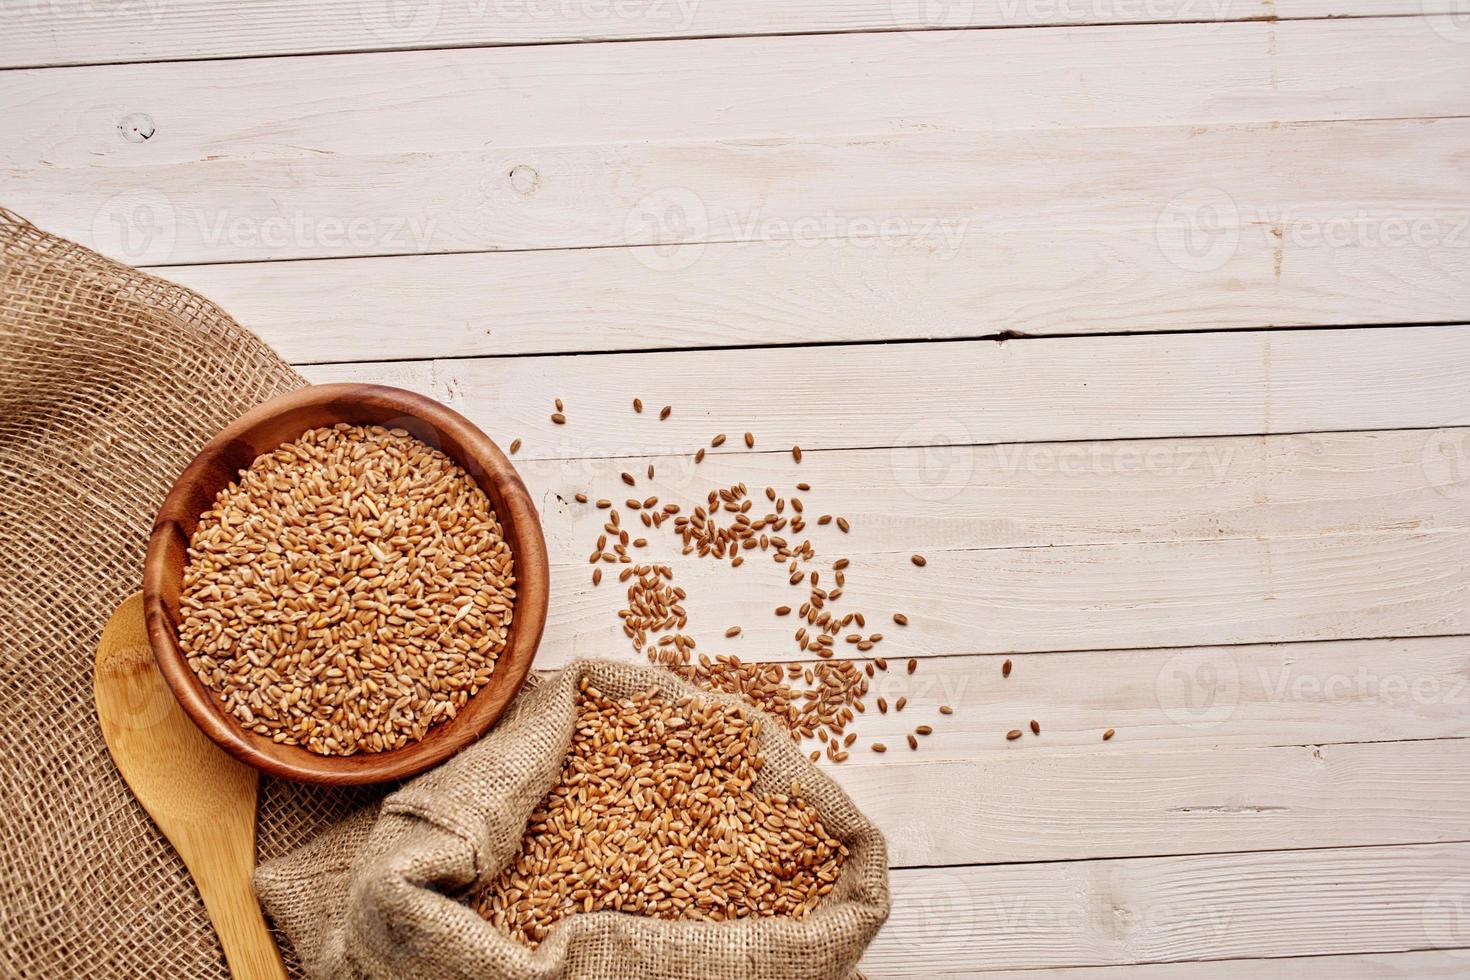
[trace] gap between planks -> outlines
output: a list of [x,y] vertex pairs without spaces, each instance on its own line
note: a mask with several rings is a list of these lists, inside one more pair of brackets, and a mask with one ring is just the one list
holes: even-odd
[[[1351,980],[1463,980],[1470,963],[1470,946],[1389,953],[1343,954],[1267,959],[1245,959],[1051,969],[1041,973],[1030,970],[1010,970],[944,973],[954,980],[1081,980],[1252,980]],[[893,975],[869,973],[870,980]],[[936,976],[944,964],[934,964]]]
[[1076,229],[1002,236],[966,235],[955,250],[929,248],[922,238],[615,247],[164,266],[150,270],[205,294],[266,340],[284,358],[299,364],[559,353],[610,353],[687,348],[742,348],[891,341],[1027,339],[1042,336],[1452,323],[1470,311],[1470,248],[1444,243],[1406,249],[1366,238],[1332,246],[1309,237],[1310,224],[1283,226],[1281,239],[1260,224],[1242,226],[1232,246],[1201,266],[1170,259],[1155,228]]
[[[865,711],[853,722],[864,738],[908,751],[902,737],[919,723],[934,727],[919,756],[987,762],[1016,758],[1018,752],[1033,760],[1110,751],[1185,751],[1231,748],[1279,748],[1470,738],[1470,642],[1463,635],[1385,640],[1346,640],[1208,647],[1051,652],[1015,657],[1010,678],[1000,676],[1005,654],[918,656],[918,669],[910,676],[895,656],[888,672],[875,671]],[[1034,719],[1042,723],[1044,737],[1007,742],[1003,734]],[[905,756],[898,751],[884,759],[858,752],[842,769],[880,766]],[[642,659],[626,647],[604,651],[603,656],[635,662]],[[1104,750],[1098,740],[1107,727],[1119,732]],[[789,662],[770,650],[748,660]],[[888,714],[876,710],[879,695],[891,703]],[[902,696],[910,702],[902,712],[891,709]],[[951,705],[954,714],[940,715],[939,705]],[[553,669],[546,660],[537,669]]]
[[1274,956],[1310,956],[1462,946],[1465,940],[1461,913],[1470,876],[1470,844],[1455,843],[1297,851],[896,871],[890,878],[895,898],[892,915],[864,958],[864,969],[879,975],[933,975],[936,961],[952,971],[1043,968]]
[[[822,765],[887,836],[893,868],[1059,862],[1110,858],[1276,851],[1466,841],[1470,804],[1470,739],[1285,747],[1155,751],[1135,744],[1129,752],[1093,737],[1091,751],[1057,755],[1025,750],[1003,758],[957,759],[930,745],[943,731],[937,728],[916,753],[887,742],[892,762],[879,765]],[[866,730],[850,752],[871,755]]]
[[[922,133],[1254,124],[1279,125],[1308,120],[1423,118],[1463,114],[1470,85],[1463,73],[1454,17],[956,33],[934,48],[894,34],[684,42],[570,49],[506,49],[125,66],[12,73],[6,77],[8,100],[36,125],[0,131],[0,158],[9,166],[135,166],[250,159],[300,159],[579,144],[769,140],[807,141]],[[539,190],[528,174],[514,186],[523,196]]]
[[[1319,122],[1313,123],[790,138],[692,143],[649,142],[278,157],[161,160],[156,153],[99,163],[88,149],[98,138],[81,137],[78,161],[38,160],[32,148],[8,153],[9,207],[47,217],[50,228],[141,266],[464,251],[557,249],[630,244],[688,245],[702,242],[917,238],[929,248],[953,252],[972,236],[1053,236],[1118,228],[1152,232],[1165,258],[1196,269],[1188,236],[1203,207],[1223,216],[1219,255],[1206,254],[1206,268],[1217,269],[1240,238],[1269,228],[1272,262],[1297,224],[1344,230],[1353,237],[1417,234],[1434,251],[1470,232],[1455,153],[1470,131],[1470,119]],[[825,179],[839,159],[846,179]],[[442,187],[466,188],[466,195],[444,196]],[[663,217],[684,215],[672,228]]]
[[1234,21],[1285,22],[1314,19],[1395,18],[1456,13],[1449,0],[1217,0],[1208,4],[1185,0],[1164,4],[1138,4],[1115,0],[1083,4],[1050,2],[1007,5],[994,0],[935,9],[915,0],[861,0],[837,5],[809,0],[797,4],[758,0],[735,7],[673,0],[623,0],[614,18],[595,4],[508,15],[504,6],[488,17],[483,7],[436,4],[403,21],[351,0],[326,0],[307,11],[264,2],[241,8],[225,28],[208,2],[177,0],[162,7],[127,8],[100,16],[59,18],[57,6],[35,6],[10,17],[10,38],[0,68],[34,68],[398,51],[443,52],[457,48],[647,40],[756,38],[910,31],[921,51],[942,48],[955,33],[990,28],[1062,27],[1162,23],[1217,25]]
[[[381,383],[412,389],[443,401],[502,438],[524,438],[520,460],[691,454],[719,431],[754,432],[758,449],[820,449],[1048,442],[1436,428],[1463,424],[1470,416],[1470,396],[1462,382],[1470,372],[1470,333],[1457,325],[1308,331],[1186,334],[1066,338],[1037,343],[948,342],[803,348],[316,365],[301,369],[309,380]],[[630,411],[635,395],[652,405],[673,405],[667,421]],[[556,426],[549,418],[552,397],[566,399],[568,424]]]
[[[641,562],[676,559],[683,544],[669,524],[657,531],[645,528],[625,498],[678,504],[686,516],[712,489],[746,482],[756,502],[752,516],[776,511],[764,491],[771,487],[792,517],[794,499],[801,500],[810,525],[801,535],[783,531],[788,540],[820,535],[819,569],[837,558],[872,554],[1249,538],[1303,538],[1345,533],[1470,528],[1470,428],[1230,437],[981,445],[946,441],[938,431],[930,443],[879,449],[807,450],[798,466],[786,451],[712,453],[697,465],[691,455],[569,459],[512,459],[540,511],[551,561],[569,567],[584,561],[611,514],[594,503],[607,493],[633,537],[646,536],[648,547],[629,549]],[[845,515],[856,531],[844,536],[814,524],[822,513]],[[518,435],[502,424],[490,432],[504,448]],[[637,486],[623,485],[620,473],[631,472]],[[588,494],[587,505],[574,500],[579,491]]]

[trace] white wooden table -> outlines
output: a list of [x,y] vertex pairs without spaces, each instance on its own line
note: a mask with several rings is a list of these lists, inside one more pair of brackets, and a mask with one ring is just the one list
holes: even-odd
[[[457,406],[518,454],[545,517],[556,585],[543,665],[585,654],[633,656],[617,625],[618,587],[591,588],[585,557],[602,519],[572,494],[623,498],[616,474],[656,463],[662,499],[693,501],[719,482],[812,483],[807,509],[848,516],[853,533],[813,528],[819,553],[852,558],[846,600],[885,624],[881,653],[922,663],[882,688],[907,711],[862,717],[862,738],[896,746],[883,756],[860,751],[835,774],[888,831],[895,911],[864,962],[874,976],[957,974],[1097,978],[1470,976],[1470,326],[1470,25],[1464,0],[367,0],[28,4],[0,0],[0,202],[46,227],[200,289],[317,380],[368,379],[420,389]],[[665,536],[702,645],[758,660],[792,657],[791,627],[770,612],[793,592],[767,561],[733,570],[679,557]],[[720,431],[736,436],[697,468],[689,455]],[[629,411],[632,397],[675,408],[667,422]],[[902,733],[922,721],[938,730],[911,754]],[[549,422],[552,398],[566,399],[569,425]],[[1044,733],[1004,740],[1035,717]]]

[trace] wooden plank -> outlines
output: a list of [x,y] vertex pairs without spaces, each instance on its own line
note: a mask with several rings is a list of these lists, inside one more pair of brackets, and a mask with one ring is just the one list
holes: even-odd
[[[312,381],[371,381],[418,390],[446,402],[497,435],[525,439],[521,459],[568,459],[690,454],[718,432],[754,432],[759,450],[786,453],[794,443],[808,449],[949,445],[1439,427],[1470,420],[1470,333],[1454,325],[1434,327],[1049,339],[998,343],[985,341],[321,365],[302,369]],[[670,419],[631,412],[634,396],[653,406],[673,405]],[[549,420],[554,396],[566,400],[568,424],[556,425]]]
[[[1153,229],[1164,256],[1189,268],[1216,268],[1234,249],[1244,225],[1263,224],[1285,235],[1285,220],[1338,230],[1350,241],[1375,236],[1413,247],[1466,235],[1465,178],[1457,155],[1470,136],[1470,118],[1132,129],[1042,130],[982,133],[511,147],[380,154],[333,154],[167,161],[149,153],[70,164],[33,150],[5,157],[10,207],[45,217],[49,228],[139,265],[458,251],[830,238],[921,241],[933,249],[953,250],[971,235],[1034,234],[1072,227]],[[646,260],[663,263],[666,251],[648,250]]]
[[[865,747],[878,740],[893,749],[883,757],[860,751],[834,770],[840,774],[872,766],[880,772],[853,776],[853,787],[870,787],[879,795],[884,772],[909,758],[904,736],[920,723],[934,728],[916,759],[985,766],[1002,763],[1035,766],[1041,773],[1064,757],[1098,758],[1101,731],[1116,730],[1107,751],[1230,752],[1260,747],[1470,738],[1470,646],[1459,637],[1036,654],[1014,658],[1011,676],[1000,676],[1004,655],[920,658],[912,675],[895,656],[888,671],[875,671],[866,709],[853,724]],[[1040,721],[1044,736],[1009,742],[1003,736],[1012,728],[1026,729],[1031,718]],[[537,666],[552,664],[551,648],[543,646]],[[876,697],[888,700],[890,712],[876,712]],[[632,652],[619,649],[605,655],[633,659]],[[908,699],[903,712],[891,710],[900,697]],[[953,714],[939,714],[939,705],[951,705]]]
[[963,238],[955,249],[933,249],[921,238],[718,243],[653,249],[633,247],[178,266],[156,271],[212,298],[293,362],[682,348],[757,344],[963,338],[1014,332],[1035,335],[1457,321],[1470,307],[1470,223],[1459,246],[1456,231],[1413,248],[1354,235],[1328,246],[1313,223],[1286,223],[1279,238],[1266,223],[1240,226],[1233,249],[1218,256],[1218,269],[1174,262],[1160,248],[1157,228],[1068,229]]
[[[775,513],[763,488],[800,500],[813,519],[822,513],[843,514],[859,531],[829,543],[847,556],[882,553],[1246,538],[1278,538],[1393,530],[1470,528],[1470,467],[1461,467],[1460,447],[1470,445],[1470,428],[1246,437],[971,446],[945,442],[942,429],[929,433],[929,443],[884,449],[805,452],[799,467],[783,452],[712,453],[696,465],[691,455],[571,459],[516,459],[516,465],[539,508],[552,562],[570,566],[584,561],[609,518],[607,512],[575,502],[576,492],[608,497],[648,542],[644,561],[678,557],[683,543],[671,530],[649,533],[625,506],[626,498],[654,496],[689,513],[714,489],[747,482],[757,501],[752,517]],[[518,433],[490,422],[493,437],[506,446]],[[636,487],[626,487],[620,473],[634,475]]]
[[[784,137],[805,140],[861,134],[1251,123],[1456,115],[1470,96],[1461,50],[1443,33],[1453,18],[1418,18],[962,32],[938,36],[948,43],[926,47],[904,34],[766,38],[390,54],[142,65],[7,73],[7,103],[36,124],[0,132],[0,158],[11,164],[138,166],[213,160],[373,156],[539,146]],[[153,122],[146,128],[123,138],[118,124],[141,113]],[[455,195],[461,205],[486,178]]]
[[[935,762],[928,737],[917,754],[889,741],[884,765],[834,766],[833,775],[886,834],[892,867],[915,867],[1463,841],[1470,826],[1470,739],[1391,743],[1174,752],[1128,751],[1115,742],[1104,746],[1095,734],[1089,752],[1041,757],[1023,747],[1005,757],[981,761],[945,757]],[[852,752],[876,757],[868,748],[872,736],[864,732]],[[1027,733],[1017,747],[1047,740],[1048,729],[1038,739]],[[1006,720],[997,719],[996,741]],[[1025,729],[1025,718],[1010,720]]]
[[842,2],[755,0],[741,4],[687,0],[620,0],[616,3],[432,2],[408,9],[354,0],[325,0],[306,8],[269,0],[234,5],[227,23],[206,0],[174,0],[99,9],[58,4],[27,5],[7,14],[8,37],[0,67],[63,65],[372,50],[666,38],[867,31],[937,31],[914,41],[934,49],[954,42],[943,30],[1038,25],[1182,21],[1278,20],[1454,13],[1452,3],[1393,0],[1171,0],[1142,4],[1120,0],[1017,2],[986,0],[935,8],[912,0],[846,0]]
[[[1112,967],[1085,967],[1048,970],[1042,974],[1026,970],[1009,970],[974,972],[944,972],[944,963],[933,963],[931,975],[980,980],[1057,980],[1227,980],[1353,980],[1463,980],[1470,951],[1460,948],[1427,951],[1210,961],[1129,965]],[[869,972],[871,980],[902,974]]]
[[1326,955],[1460,946],[1464,941],[1463,904],[1470,873],[1470,844],[1442,844],[1329,850],[896,871],[891,877],[894,911],[863,961],[875,975],[931,975],[937,970],[1025,969],[1208,959]]
[[[929,555],[927,568],[914,568],[907,554],[872,554],[850,569],[837,612],[861,611],[872,623],[866,631],[885,633],[878,652],[891,659],[911,656],[1441,635],[1470,632],[1470,532],[1440,531],[1258,540],[1190,541],[1149,544],[941,551]],[[710,559],[686,558],[670,563],[674,583],[687,590],[688,633],[708,652],[731,652],[745,659],[784,659],[802,656],[794,639],[795,619],[772,614],[777,605],[797,606],[809,596],[808,585],[789,586],[785,568],[759,558],[736,570]],[[551,568],[559,599],[548,615],[542,660],[549,667],[578,656],[604,656],[629,646],[616,613],[626,604],[625,591],[612,577],[593,588],[587,561]],[[816,537],[818,553],[828,558],[839,554],[836,532]],[[888,629],[892,612],[905,613],[912,624],[905,630]],[[744,630],[733,642],[721,638],[730,625]],[[830,580],[825,557],[812,565]]]

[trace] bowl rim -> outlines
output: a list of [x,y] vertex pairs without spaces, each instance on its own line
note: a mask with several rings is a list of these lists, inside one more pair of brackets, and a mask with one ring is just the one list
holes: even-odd
[[[507,457],[489,436],[453,409],[414,391],[374,384],[338,383],[305,386],[263,402],[225,426],[200,450],[170,486],[149,536],[143,574],[144,611],[149,644],[160,672],[187,715],[213,741],[233,757],[263,772],[301,782],[336,785],[357,785],[394,781],[420,773],[450,758],[493,728],[525,681],[545,626],[549,588],[549,563],[541,523],[530,494]],[[342,411],[349,424],[383,424],[366,418],[354,422],[349,413],[367,408],[426,425],[471,460],[455,459],[490,496],[512,552],[517,581],[512,624],[490,684],[480,690],[452,720],[438,724],[425,739],[385,752],[330,757],[276,742],[249,730],[227,713],[187,664],[165,596],[172,580],[176,604],[185,560],[170,562],[170,553],[185,554],[192,529],[201,514],[192,507],[202,487],[220,479],[222,456],[249,444],[248,435],[293,413],[321,410]],[[490,693],[496,696],[471,713],[467,708]]]

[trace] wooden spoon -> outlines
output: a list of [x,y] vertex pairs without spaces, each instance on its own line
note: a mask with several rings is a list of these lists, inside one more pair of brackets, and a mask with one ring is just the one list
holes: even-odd
[[234,980],[286,980],[286,972],[253,890],[258,772],[230,757],[199,731],[181,708],[157,669],[147,639],[141,594],[134,594],[115,611],[99,640],[94,673],[95,699],[104,739],[118,768],[149,815],[174,846],[192,874],[220,940]]

